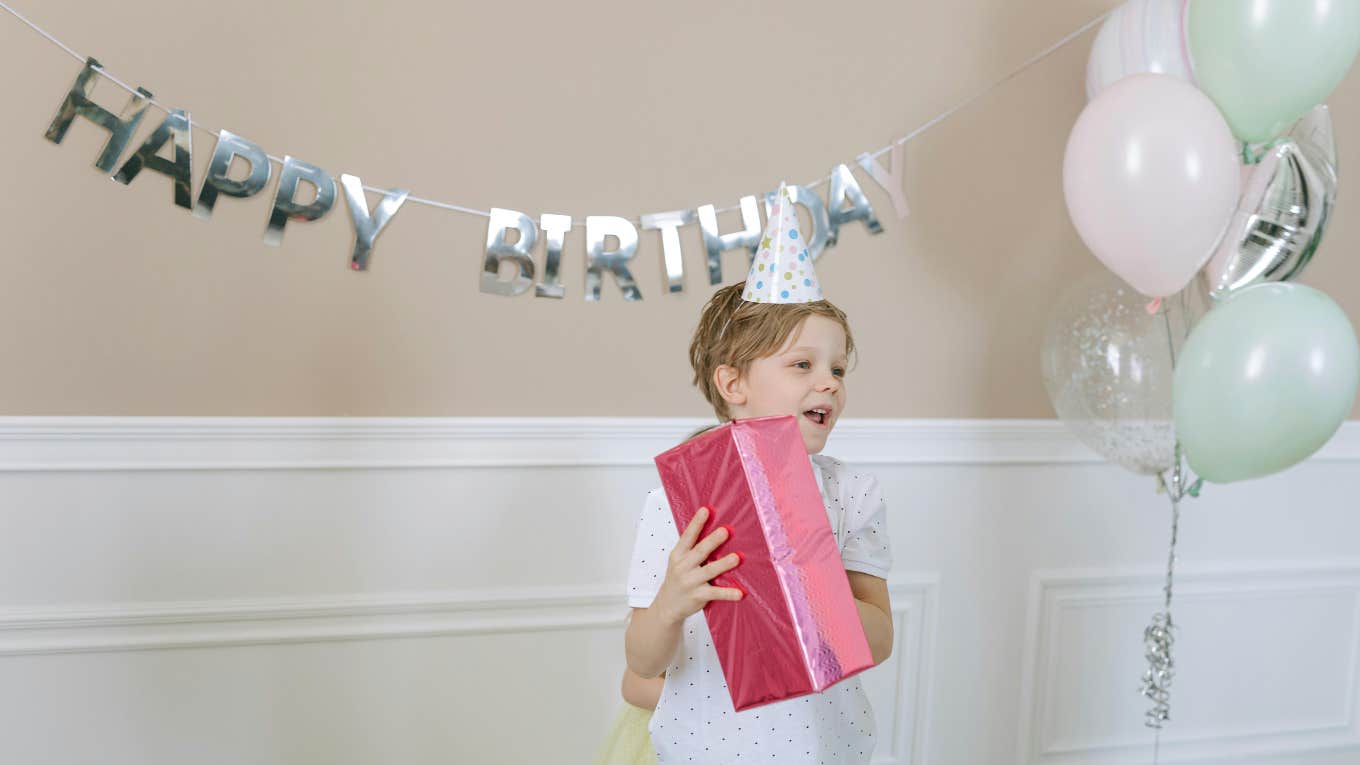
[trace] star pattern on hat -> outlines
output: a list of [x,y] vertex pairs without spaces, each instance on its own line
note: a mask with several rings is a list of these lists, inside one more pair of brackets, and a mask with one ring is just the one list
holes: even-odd
[[823,299],[821,287],[814,271],[805,240],[799,230],[793,199],[786,185],[781,183],[774,202],[770,207],[767,224],[757,252],[753,259],[742,296],[744,301],[762,303],[805,303]]

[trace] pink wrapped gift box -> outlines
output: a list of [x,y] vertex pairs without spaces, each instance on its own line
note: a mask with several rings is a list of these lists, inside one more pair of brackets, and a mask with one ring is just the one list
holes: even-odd
[[732,421],[656,456],[655,461],[678,529],[683,532],[701,506],[711,510],[700,539],[723,525],[732,531],[731,537],[711,555],[713,560],[735,551],[743,556],[742,564],[712,581],[715,586],[740,587],[746,595],[739,601],[712,601],[703,610],[736,711],[817,692],[874,665],[829,519],[795,417],[781,416]]

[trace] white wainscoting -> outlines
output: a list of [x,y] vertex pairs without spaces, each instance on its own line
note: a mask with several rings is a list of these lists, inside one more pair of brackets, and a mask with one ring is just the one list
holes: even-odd
[[[0,763],[561,763],[588,762],[619,705],[625,577],[636,513],[656,478],[649,459],[702,423],[686,419],[0,418]],[[896,566],[890,582],[896,628],[895,655],[863,676],[879,719],[879,763],[1064,765],[1151,762],[1153,736],[1143,725],[1141,629],[1159,607],[1170,521],[1168,506],[1149,481],[1103,463],[1052,421],[843,421],[827,451],[877,472],[888,497]],[[1175,597],[1177,674],[1160,751],[1162,762],[1333,765],[1360,761],[1360,426],[1350,423],[1312,460],[1276,477],[1207,489],[1183,507]]]
[[[1344,750],[1360,761],[1360,720],[1356,709],[1360,631],[1360,563],[1269,568],[1259,567],[1236,570],[1181,572],[1174,588],[1173,613],[1181,613],[1174,653],[1179,671],[1173,684],[1176,718],[1161,740],[1161,752],[1167,761],[1245,761],[1261,755],[1287,755],[1300,762],[1308,754]],[[1133,677],[1142,669],[1139,630],[1161,605],[1161,577],[1088,571],[1037,573],[1033,580],[1027,655],[1027,701],[1022,703],[1022,741],[1029,745],[1021,761],[1036,763],[1146,763],[1145,731],[1137,719],[1122,712],[1128,687],[1089,682],[1117,667],[1119,677]]]

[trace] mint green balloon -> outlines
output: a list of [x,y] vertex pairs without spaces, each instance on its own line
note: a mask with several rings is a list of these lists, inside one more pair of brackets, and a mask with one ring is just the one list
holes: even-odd
[[1360,0],[1189,0],[1186,35],[1197,85],[1219,106],[1237,138],[1249,144],[1264,142],[1278,135],[1310,109],[1325,100],[1344,77],[1360,49]]
[[1207,313],[1190,334],[1177,361],[1173,379],[1173,416],[1178,437],[1193,471],[1206,480],[1222,483],[1264,476],[1284,469],[1306,459],[1330,439],[1351,411],[1360,381],[1360,348],[1353,327],[1342,309],[1323,292],[1297,283],[1260,283],[1232,294]]

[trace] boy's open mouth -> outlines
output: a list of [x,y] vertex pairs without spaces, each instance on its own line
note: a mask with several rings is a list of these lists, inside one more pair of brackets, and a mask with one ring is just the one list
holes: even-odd
[[829,409],[819,407],[808,410],[803,413],[805,417],[820,425],[825,425],[829,422],[830,413]]

